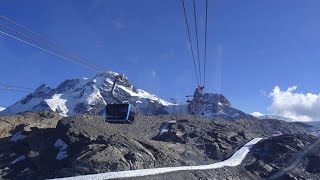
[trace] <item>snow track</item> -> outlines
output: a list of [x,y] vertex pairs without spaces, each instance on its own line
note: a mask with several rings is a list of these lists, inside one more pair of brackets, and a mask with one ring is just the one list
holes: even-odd
[[88,180],[86,179],[102,180],[106,179],[123,178],[135,177],[153,175],[166,173],[178,171],[199,170],[215,169],[227,166],[231,167],[240,165],[248,153],[251,147],[262,139],[263,138],[255,138],[246,144],[236,152],[233,155],[233,156],[228,159],[221,162],[216,163],[207,165],[191,166],[169,167],[159,168],[149,169],[133,170],[129,171],[111,172],[98,174],[79,176],[74,177],[62,178],[59,180]]

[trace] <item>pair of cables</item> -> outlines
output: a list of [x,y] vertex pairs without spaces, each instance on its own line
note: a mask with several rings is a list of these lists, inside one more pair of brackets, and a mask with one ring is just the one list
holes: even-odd
[[[196,46],[196,50],[193,48],[191,32],[187,14],[186,9],[186,5],[184,0],[182,0],[182,4],[185,21],[187,30],[189,43],[192,56],[192,59],[197,82],[199,87],[204,87],[206,83],[206,71],[207,51],[207,41],[208,11],[208,0],[206,0],[205,21],[204,45],[203,65],[203,69],[201,69],[201,63],[199,45],[198,27],[197,18],[197,11],[196,0],[193,0],[193,14],[195,30]],[[196,62],[197,59],[197,64]]]

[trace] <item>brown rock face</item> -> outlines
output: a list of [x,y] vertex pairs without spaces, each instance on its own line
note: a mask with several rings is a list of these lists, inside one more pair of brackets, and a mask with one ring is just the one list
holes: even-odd
[[[45,112],[33,113],[29,112],[31,113],[21,113],[21,114],[6,116],[8,115],[0,115],[0,138],[7,137],[12,135],[17,131],[19,130],[30,131],[32,127],[41,128],[54,128],[57,124],[58,121],[62,118],[58,113],[50,112]],[[17,126],[19,126],[20,127],[16,130]]]

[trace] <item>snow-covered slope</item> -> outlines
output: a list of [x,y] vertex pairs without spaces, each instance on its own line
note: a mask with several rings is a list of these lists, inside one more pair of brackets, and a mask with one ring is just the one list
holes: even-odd
[[1,107],[0,108],[0,112],[6,109],[7,108]]
[[[112,97],[111,92],[112,85],[115,77],[118,73],[108,71],[110,72],[100,73],[91,79],[85,78],[67,80],[61,83],[58,87],[53,89],[45,85],[42,85],[33,92],[21,100],[3,110],[0,114],[14,114],[29,111],[38,111],[51,110],[57,112],[63,116],[73,115],[86,113],[97,114],[103,114],[105,110],[104,106],[108,103],[114,103],[118,101]],[[123,82],[118,82],[118,83],[115,89],[115,95],[120,99],[128,102],[136,106],[141,113],[148,114],[166,113],[165,106],[171,105],[171,103],[165,101],[152,94],[140,89],[137,89],[127,81],[127,77]]]
[[278,115],[263,114],[258,112],[254,112],[252,113],[251,114],[251,115],[256,117],[262,120],[265,119],[274,119],[286,121],[290,122],[294,121],[298,121],[296,120],[291,118],[285,117]]
[[262,138],[255,138],[246,144],[236,152],[228,159],[224,160],[224,161],[206,165],[192,166],[169,167],[162,168],[146,169],[136,170],[124,171],[116,172],[112,172],[97,174],[63,178],[59,178],[59,180],[81,180],[88,179],[101,180],[108,179],[125,178],[140,177],[144,176],[161,174],[179,171],[189,171],[202,170],[215,169],[225,167],[232,167],[240,165],[247,155],[252,147],[259,142]]

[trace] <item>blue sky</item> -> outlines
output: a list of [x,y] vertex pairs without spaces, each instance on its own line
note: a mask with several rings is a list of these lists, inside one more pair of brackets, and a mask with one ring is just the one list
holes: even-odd
[[[60,0],[35,0],[29,1],[7,0],[0,0],[0,14],[5,16],[67,47],[107,69],[126,74],[131,82],[139,88],[146,90],[168,100],[173,96],[184,100],[184,96],[193,93],[196,84],[183,16],[181,0],[97,0],[93,1],[75,0],[64,1]],[[209,0],[207,79],[206,92],[219,92],[225,95],[234,106],[246,112],[258,111],[265,113],[272,100],[266,96],[277,86],[285,89],[295,85],[299,87],[298,91],[305,93],[310,92],[319,94],[320,78],[319,68],[320,64],[320,20],[319,1],[313,0],[306,1],[298,0],[270,0],[266,1],[248,0],[241,1],[231,0]],[[0,34],[0,57],[1,63],[0,82],[34,88],[44,83],[54,87],[66,79],[81,77],[92,77],[96,73],[74,64],[70,63],[6,37]],[[0,105],[5,107],[24,97],[26,93],[0,91]],[[203,45],[204,0],[198,0],[201,43]],[[192,1],[186,0],[188,12],[191,13]]]

